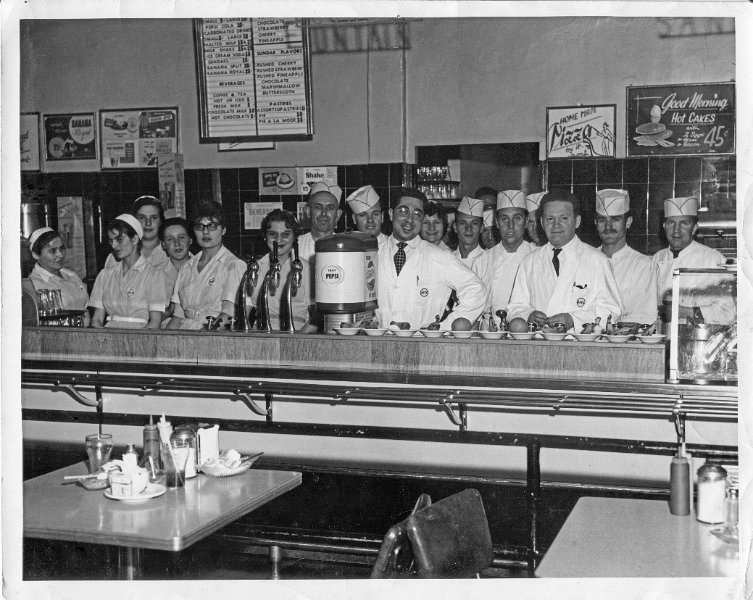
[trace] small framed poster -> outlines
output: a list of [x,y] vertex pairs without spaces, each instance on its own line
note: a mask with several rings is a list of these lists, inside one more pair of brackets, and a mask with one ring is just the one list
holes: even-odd
[[45,161],[50,162],[77,160],[89,160],[97,158],[96,143],[96,113],[76,113],[49,115],[43,115],[43,122],[45,153]]
[[652,86],[632,86],[626,88],[626,156],[735,154],[736,141],[736,119],[735,84],[730,82],[716,83]]
[[20,159],[21,171],[40,171],[40,166],[39,122],[39,113],[21,113],[20,118]]
[[547,158],[593,157],[615,157],[615,138],[616,104],[606,105],[574,106],[564,107],[547,107]]
[[169,108],[157,108],[101,110],[99,120],[101,165],[102,169],[157,168],[159,155],[179,153],[179,127],[177,106]]

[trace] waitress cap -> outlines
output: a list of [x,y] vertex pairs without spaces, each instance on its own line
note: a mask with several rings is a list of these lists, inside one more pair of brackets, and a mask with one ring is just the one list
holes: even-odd
[[131,226],[134,230],[138,237],[140,241],[143,236],[143,228],[137,218],[130,214],[126,213],[116,216],[116,219],[124,222]]

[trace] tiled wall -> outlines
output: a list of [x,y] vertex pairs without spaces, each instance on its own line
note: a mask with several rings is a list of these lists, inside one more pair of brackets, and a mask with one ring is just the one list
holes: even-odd
[[[617,188],[628,190],[630,196],[633,224],[628,233],[628,243],[637,250],[650,254],[667,245],[661,228],[664,199],[672,197],[695,196],[714,213],[728,213],[734,221],[735,203],[735,157],[719,157],[638,158],[597,160],[592,159],[550,160],[547,166],[548,189],[566,187],[580,197],[582,204],[582,220],[580,235],[587,243],[598,245],[599,241],[594,222],[596,189]],[[714,247],[735,246],[734,237],[721,240],[703,240]]]

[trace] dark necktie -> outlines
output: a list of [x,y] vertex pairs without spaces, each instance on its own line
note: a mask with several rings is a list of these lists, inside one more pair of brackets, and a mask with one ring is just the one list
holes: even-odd
[[396,274],[399,275],[406,261],[406,256],[404,248],[408,244],[405,242],[397,242],[398,249],[393,258],[396,270]]
[[674,259],[678,258],[680,251],[681,250],[678,250],[670,249],[672,253]]
[[558,256],[562,250],[561,248],[554,248],[553,250],[553,254],[552,263],[556,272],[557,276],[559,276],[559,272],[560,264]]

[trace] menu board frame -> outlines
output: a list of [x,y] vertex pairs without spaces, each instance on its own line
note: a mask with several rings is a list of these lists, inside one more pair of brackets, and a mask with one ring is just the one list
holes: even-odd
[[[736,105],[735,82],[717,82],[711,83],[673,84],[645,86],[627,86],[626,91],[626,157],[655,156],[733,155],[736,151]],[[727,100],[729,107],[715,107],[714,103],[721,104],[721,100]],[[650,114],[654,106],[659,106],[661,114]],[[709,107],[699,106],[699,101],[711,102]]]
[[[40,131],[39,127],[40,119],[40,112],[22,112],[20,115],[20,141],[21,171],[28,172],[37,172],[41,171],[40,145]],[[25,161],[23,155],[29,153],[29,159]],[[24,137],[24,130],[28,134]]]
[[[305,119],[299,130],[289,133],[276,133],[257,135],[249,135],[243,131],[238,131],[228,135],[217,135],[210,131],[211,123],[208,93],[209,87],[206,47],[203,31],[203,23],[211,19],[194,19],[194,36],[198,91],[199,122],[200,126],[200,143],[229,143],[253,141],[303,141],[312,139],[314,130],[311,79],[311,58],[307,23],[307,19],[280,18],[279,20],[294,22],[300,27],[301,33],[302,63],[304,78]],[[256,108],[257,88],[255,75],[252,67],[251,81],[234,89],[247,93],[247,98],[254,98],[254,111]],[[239,18],[233,19],[222,19],[222,21],[248,22],[251,26],[261,18]],[[253,59],[254,53],[250,50],[248,56]],[[237,54],[245,51],[237,50],[231,54]],[[249,120],[243,120],[247,128]]]
[[[132,162],[115,161],[110,154],[108,144],[115,145],[121,143],[118,137],[122,138],[122,143],[140,142],[147,139],[164,140],[170,140],[170,153],[180,153],[180,124],[178,107],[150,107],[142,108],[105,109],[99,111],[100,167],[104,170],[151,168],[157,169],[158,164],[157,155],[161,153],[155,148],[155,152],[149,155],[149,161],[145,164],[138,158]],[[142,131],[153,124],[142,125],[142,119],[149,119],[149,113],[170,113],[171,120],[174,124],[174,131],[168,130],[161,132],[157,126],[153,135],[142,137]],[[115,128],[104,125],[110,121],[114,121],[119,126]],[[141,150],[143,143],[137,143],[137,150]]]
[[[589,158],[614,158],[616,154],[616,104],[594,104],[570,106],[547,107],[546,124],[546,147],[548,159]],[[564,146],[554,147],[553,142],[553,128],[559,125],[563,128],[557,135],[574,141]],[[584,147],[583,152],[568,152],[568,148],[574,144]],[[594,146],[595,142],[603,152],[599,153]],[[591,148],[591,152],[586,152],[586,148]],[[608,144],[611,148],[604,146]]]
[[[88,160],[97,160],[97,114],[93,112],[86,112],[50,114],[43,114],[43,122],[45,157],[45,162],[58,162]],[[88,120],[91,125],[91,131],[87,132],[84,126],[77,125],[74,121],[77,117],[81,117],[80,121]]]

